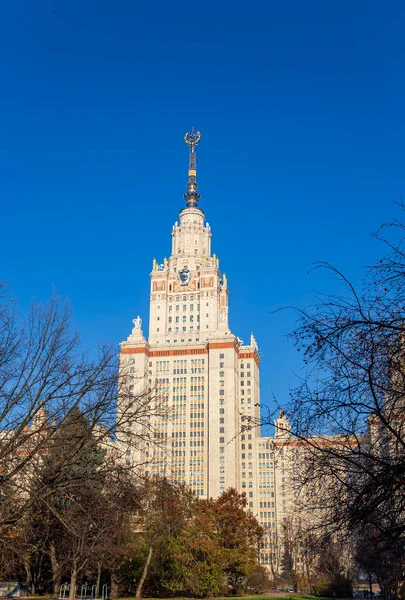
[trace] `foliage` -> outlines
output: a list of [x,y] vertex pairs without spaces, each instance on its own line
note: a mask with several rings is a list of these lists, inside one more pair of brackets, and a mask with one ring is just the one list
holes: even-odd
[[247,593],[251,593],[258,594],[266,590],[270,587],[270,583],[269,576],[267,569],[261,565],[257,565],[249,571],[245,579],[244,584],[244,591]]
[[153,553],[145,583],[145,594],[166,595],[185,594],[196,597],[214,596],[232,589],[258,586],[254,581],[254,575],[258,576],[257,553],[257,542],[261,535],[261,529],[256,520],[246,512],[246,499],[231,488],[215,500],[199,500],[186,487],[174,485],[164,479],[149,481],[145,489],[143,508],[140,514],[139,550],[136,557],[131,558],[132,574],[127,563],[124,568],[127,586],[133,581],[139,581],[149,548],[153,546]]
[[235,489],[230,488],[213,501],[209,501],[206,505],[207,510],[212,516],[218,544],[222,552],[222,565],[232,591],[236,593],[243,589],[246,577],[256,567],[258,546],[264,532],[254,517],[247,513],[247,501],[245,496],[238,493]]
[[[133,445],[136,449],[147,435],[150,413],[160,412],[159,402],[152,402],[150,392],[133,396],[131,377],[124,364],[119,372],[116,349],[107,345],[102,346],[91,356],[82,350],[79,337],[72,327],[70,307],[55,295],[45,304],[32,304],[25,322],[20,318],[15,300],[4,285],[0,285],[0,577],[27,579],[32,592],[53,590],[57,594],[62,577],[77,577],[82,572],[96,573],[98,583],[107,560],[111,573],[118,568],[133,541],[131,522],[137,504],[136,479],[131,474],[138,466],[134,461],[127,467],[120,454]],[[136,433],[128,436],[129,421],[135,427]],[[117,413],[117,400],[121,409]]]

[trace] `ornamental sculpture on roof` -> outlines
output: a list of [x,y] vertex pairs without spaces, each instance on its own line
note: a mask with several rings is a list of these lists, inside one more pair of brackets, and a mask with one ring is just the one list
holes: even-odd
[[201,135],[200,131],[194,132],[194,128],[192,128],[192,132],[190,134],[189,132],[185,134],[184,139],[184,140],[188,145],[193,146],[197,145],[201,139]]
[[184,139],[185,143],[189,146],[189,167],[188,172],[187,193],[183,195],[188,207],[196,207],[201,196],[197,193],[198,185],[196,179],[196,147],[201,138],[201,134],[199,131],[195,132],[193,127],[192,131],[185,134]]

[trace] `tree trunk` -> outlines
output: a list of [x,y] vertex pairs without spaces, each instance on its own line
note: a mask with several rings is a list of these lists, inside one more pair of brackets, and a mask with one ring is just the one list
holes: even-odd
[[27,586],[29,590],[30,595],[34,595],[35,593],[35,587],[32,575],[31,566],[29,560],[25,560],[24,563],[27,579]]
[[113,599],[118,597],[118,581],[116,573],[112,572],[111,575],[111,583],[110,598]]
[[59,568],[56,556],[56,548],[53,539],[50,543],[50,553],[49,551],[50,557],[52,570],[53,592],[55,596],[59,597],[60,585],[60,577]]
[[100,561],[98,561],[97,566],[97,571],[96,590],[96,598],[99,598],[101,594],[100,593],[101,575],[102,565]]
[[77,572],[77,562],[78,561],[74,560],[71,572],[70,586],[69,595],[69,600],[75,600],[76,592]]
[[144,568],[142,576],[138,585],[135,597],[136,600],[140,600],[142,594],[142,590],[145,580],[147,576],[148,570],[150,563],[152,555],[153,550],[152,546],[150,546],[146,562]]

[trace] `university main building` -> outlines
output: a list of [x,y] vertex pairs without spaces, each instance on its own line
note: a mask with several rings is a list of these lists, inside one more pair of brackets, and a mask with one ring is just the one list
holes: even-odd
[[261,558],[263,563],[269,563],[269,556],[285,517],[291,495],[286,486],[287,467],[284,463],[283,436],[289,425],[282,416],[276,422],[275,438],[261,438],[259,427],[253,425],[260,421],[260,358],[257,343],[252,334],[249,345],[245,345],[229,328],[228,282],[225,274],[220,270],[218,257],[211,253],[211,229],[199,204],[200,198],[196,176],[196,147],[200,139],[200,132],[193,132],[184,136],[189,148],[189,162],[186,203],[172,229],[172,255],[161,262],[154,260],[151,274],[149,336],[147,341],[143,335],[141,318],[135,319],[132,333],[121,345],[121,366],[133,374],[133,395],[142,394],[150,388],[156,400],[167,409],[167,414],[153,416],[150,428],[152,438],[135,451],[129,444],[125,452],[127,464],[143,464],[150,474],[164,475],[177,482],[186,483],[199,497],[215,497],[231,486],[246,494],[249,509],[259,520],[267,532]]

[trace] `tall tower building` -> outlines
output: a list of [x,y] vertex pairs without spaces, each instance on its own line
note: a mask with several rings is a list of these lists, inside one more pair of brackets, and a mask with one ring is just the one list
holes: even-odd
[[121,345],[121,365],[133,373],[133,397],[150,389],[152,398],[167,410],[167,415],[152,417],[148,442],[135,451],[129,445],[125,455],[128,463],[143,464],[150,474],[164,474],[175,481],[187,483],[198,496],[215,497],[229,487],[245,491],[252,511],[257,511],[256,442],[260,431],[248,424],[260,416],[259,351],[253,334],[249,345],[245,345],[229,328],[228,279],[220,269],[218,257],[211,250],[211,229],[199,204],[196,158],[196,150],[201,134],[193,131],[184,137],[189,149],[189,161],[187,191],[184,195],[185,205],[172,228],[171,256],[160,261],[153,260],[150,287],[149,339],[144,338],[140,318],[135,319],[132,333]]

